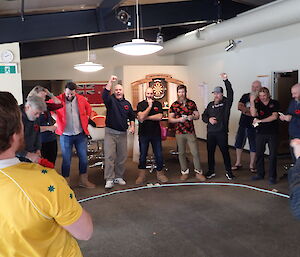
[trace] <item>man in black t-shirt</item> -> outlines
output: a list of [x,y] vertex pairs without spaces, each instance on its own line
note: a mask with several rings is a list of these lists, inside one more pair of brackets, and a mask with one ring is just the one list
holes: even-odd
[[252,94],[250,96],[250,107],[251,115],[254,117],[253,124],[256,129],[257,133],[256,138],[256,157],[257,175],[252,178],[254,180],[259,180],[264,179],[265,174],[264,163],[264,157],[265,147],[268,143],[269,151],[269,180],[270,184],[276,184],[277,173],[276,169],[277,161],[277,154],[278,132],[278,120],[279,102],[271,98],[268,88],[262,87],[259,91],[258,96],[260,100],[255,103],[256,95]]
[[146,99],[138,103],[137,110],[137,115],[139,122],[139,145],[140,151],[139,166],[140,172],[135,184],[140,184],[144,182],[146,177],[146,159],[149,146],[149,143],[151,143],[157,167],[157,178],[159,181],[164,183],[168,181],[168,178],[164,175],[163,168],[163,160],[161,138],[161,134],[160,121],[162,118],[163,112],[161,103],[155,100],[154,101],[154,97],[153,88],[147,88],[145,93]]
[[238,110],[241,111],[241,115],[239,123],[239,127],[236,136],[235,146],[236,150],[236,160],[235,164],[232,168],[232,170],[237,170],[242,167],[241,160],[241,155],[245,144],[248,137],[248,139],[250,150],[250,159],[249,170],[252,172],[256,172],[255,166],[256,148],[256,143],[255,141],[256,133],[255,129],[252,124],[253,122],[253,118],[250,112],[250,94],[252,93],[257,94],[261,87],[261,81],[253,81],[251,89],[251,93],[244,94],[241,98],[238,104]]

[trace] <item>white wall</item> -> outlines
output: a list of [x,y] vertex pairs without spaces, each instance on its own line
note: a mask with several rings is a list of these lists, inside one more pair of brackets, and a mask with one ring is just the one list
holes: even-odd
[[22,102],[22,90],[21,71],[20,58],[19,43],[10,43],[8,44],[0,44],[0,54],[5,50],[10,50],[14,53],[14,58],[12,62],[18,64],[17,73],[15,74],[0,74],[0,90],[3,91],[8,91],[12,93],[14,95],[20,105]]
[[[234,51],[225,52],[224,49],[228,42],[221,43],[175,55],[175,64],[180,65],[186,65],[188,68],[188,75],[190,82],[192,93],[192,99],[196,101],[201,113],[204,111],[203,100],[199,98],[199,91],[197,85],[202,82],[206,82],[209,86],[208,92],[212,91],[213,87],[224,84],[218,75],[222,72],[227,72],[232,83],[235,94],[231,115],[229,133],[229,144],[233,145],[240,115],[237,109],[237,105],[238,101],[243,94],[250,91],[251,82],[257,79],[257,75],[270,75],[269,80],[270,84],[272,72],[277,71],[300,70],[300,52],[299,48],[300,44],[300,24],[296,24],[278,29],[241,38],[242,42],[238,45]],[[206,138],[206,125],[201,121],[196,121],[196,132],[198,137],[202,138]],[[213,100],[210,94],[208,99]]]
[[99,49],[91,52],[96,53],[97,59],[93,62],[101,63],[104,67],[104,69],[100,71],[92,73],[85,73],[73,69],[73,65],[87,61],[87,51],[70,53],[25,59],[21,61],[22,67],[22,80],[62,80],[85,81],[101,81],[108,80],[113,73],[122,76],[122,65],[169,65],[174,63],[174,56],[161,56],[155,55],[135,57],[123,55],[114,51],[112,48],[106,48],[104,49]]

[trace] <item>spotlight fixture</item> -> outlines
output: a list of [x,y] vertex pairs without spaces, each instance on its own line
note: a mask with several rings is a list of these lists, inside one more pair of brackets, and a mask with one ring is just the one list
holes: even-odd
[[241,40],[236,41],[234,40],[229,40],[229,44],[225,47],[225,51],[227,51],[227,52],[234,49],[237,45],[238,44],[242,42]]
[[117,14],[117,16],[116,16],[118,20],[122,22],[124,24],[128,24],[128,22],[131,17],[125,10],[120,10]]
[[87,49],[88,61],[80,64],[76,64],[74,65],[74,69],[84,72],[93,72],[101,70],[104,68],[101,64],[94,63],[90,61],[89,44],[89,37],[87,37]]
[[164,39],[163,35],[161,31],[161,27],[160,26],[159,31],[157,34],[156,42],[160,45],[162,45],[164,41]]
[[139,37],[140,32],[139,21],[139,11],[138,0],[136,0],[136,32],[137,38],[134,39],[130,42],[121,43],[113,46],[113,49],[123,54],[135,56],[139,56],[152,54],[159,51],[163,48],[161,45],[156,42],[152,42],[146,41],[143,39]]

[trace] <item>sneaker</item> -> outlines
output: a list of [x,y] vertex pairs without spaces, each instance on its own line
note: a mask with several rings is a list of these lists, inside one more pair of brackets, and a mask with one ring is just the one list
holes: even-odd
[[105,189],[111,189],[114,185],[114,181],[112,179],[108,179],[107,181],[106,179]]
[[160,182],[164,183],[168,182],[168,178],[167,177],[164,173],[163,171],[157,171],[157,178]]
[[115,184],[124,185],[126,185],[126,183],[124,179],[122,178],[115,178],[114,181]]
[[200,171],[196,169],[194,169],[195,173],[195,175],[196,179],[200,181],[201,182],[202,182],[206,181],[206,177],[203,175],[203,171],[202,170]]
[[189,169],[186,169],[184,172],[182,169],[181,174],[182,174],[180,178],[181,181],[186,181],[188,179],[189,173]]
[[181,182],[182,181],[186,181],[188,178],[189,177],[188,174],[182,174],[180,177]]
[[216,176],[215,172],[213,171],[208,171],[205,175],[206,178],[209,179],[210,179]]
[[235,177],[232,172],[226,172],[225,176],[226,176],[228,180],[233,180]]
[[262,180],[265,178],[259,175],[255,175],[257,176],[253,176],[252,179],[253,181]]
[[277,183],[276,178],[270,178],[269,180],[269,184],[272,185],[276,184]]

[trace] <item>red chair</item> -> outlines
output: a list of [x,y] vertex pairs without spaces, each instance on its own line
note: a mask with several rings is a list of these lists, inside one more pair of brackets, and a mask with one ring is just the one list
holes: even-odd
[[98,127],[105,127],[106,116],[98,115],[95,116],[90,119],[95,122],[97,128]]

